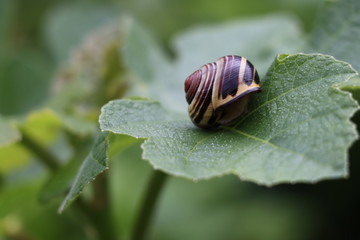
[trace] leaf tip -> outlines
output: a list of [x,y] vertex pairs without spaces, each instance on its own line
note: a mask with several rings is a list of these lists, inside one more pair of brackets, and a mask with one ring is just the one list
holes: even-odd
[[66,198],[61,204],[58,209],[57,212],[60,216],[61,215],[67,207],[68,205],[69,207],[69,204]]
[[277,57],[277,61],[280,62],[286,61],[285,60],[286,58],[290,56],[290,54],[279,54]]

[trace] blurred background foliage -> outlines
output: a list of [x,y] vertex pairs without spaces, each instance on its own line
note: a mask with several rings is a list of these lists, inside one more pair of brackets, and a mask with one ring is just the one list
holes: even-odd
[[[131,16],[143,25],[159,41],[169,57],[176,57],[169,42],[179,31],[198,25],[216,24],[239,18],[255,17],[273,13],[285,13],[297,17],[300,28],[305,35],[310,32],[321,4],[321,0],[257,0],[249,1],[227,0],[220,1],[194,0],[79,0],[75,1],[65,0],[0,0],[0,122],[5,119],[12,124],[21,126],[22,140],[14,144],[0,147],[0,239],[96,239],[97,235],[82,208],[74,206],[60,216],[56,213],[65,190],[91,146],[100,107],[109,100],[122,96],[129,87],[126,82],[129,77],[124,64],[117,54],[117,46],[125,41],[122,33],[124,26],[107,24],[126,15]],[[300,184],[293,185],[285,184],[269,188],[241,181],[232,176],[195,183],[183,179],[171,178],[162,196],[149,239],[348,239],[360,236],[358,217],[360,200],[356,189],[359,182],[359,165],[360,145],[358,140],[350,150],[350,178],[346,180],[327,181],[312,185]],[[105,231],[114,231],[118,239],[128,239],[137,208],[151,170],[150,165],[141,159],[140,141],[125,137],[113,137],[115,143],[110,150],[110,168],[107,174],[107,189],[86,187],[84,194],[84,202],[100,194],[106,194],[106,208],[111,209],[107,216],[96,211],[97,201],[89,202],[95,210],[95,217],[103,221]],[[51,150],[62,164],[61,168],[37,161],[43,153],[37,144],[45,146]],[[31,136],[36,142],[26,142],[26,136]],[[358,113],[353,121],[360,122]],[[13,139],[20,139],[14,132]]]

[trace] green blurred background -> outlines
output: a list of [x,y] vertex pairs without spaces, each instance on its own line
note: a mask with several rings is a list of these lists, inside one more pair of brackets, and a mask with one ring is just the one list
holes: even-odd
[[[5,115],[19,114],[27,111],[43,103],[49,95],[48,91],[55,69],[69,57],[71,50],[80,44],[83,37],[88,33],[110,20],[125,14],[129,14],[146,26],[171,54],[171,49],[168,45],[169,39],[176,33],[191,26],[202,24],[218,23],[237,18],[243,18],[277,12],[284,12],[297,16],[304,31],[310,30],[320,3],[320,0],[289,1],[283,0],[265,1],[261,0],[247,1],[226,0],[220,3],[204,0],[194,1],[188,0],[184,1],[178,0],[169,1],[161,0],[134,1],[130,0],[124,1],[107,0],[77,1],[38,0],[34,1],[6,0],[1,0],[0,11],[0,43],[1,59],[0,104],[0,112]],[[68,20],[66,29],[61,25]],[[71,21],[75,22],[72,26]]]
[[[297,17],[300,26],[305,34],[310,32],[322,1],[318,0],[254,0],[250,1],[228,0],[219,1],[197,0],[143,0],[101,0],[76,1],[64,0],[0,0],[0,112],[1,116],[22,118],[28,113],[47,105],[52,98],[51,87],[56,76],[72,55],[74,50],[81,44],[85,36],[108,22],[125,15],[130,15],[148,29],[171,57],[176,57],[169,43],[171,38],[181,31],[197,25],[216,24],[235,19],[261,16],[274,13],[285,13]],[[359,164],[356,159],[360,154],[359,140],[351,149],[351,178],[346,180],[326,181],[314,185],[302,184],[291,185],[285,184],[270,188],[258,186],[252,183],[242,182],[236,177],[230,176],[197,183],[177,178],[171,178],[163,193],[150,235],[150,239],[281,239],[360,239],[359,209],[359,199],[356,186],[359,182]],[[63,198],[59,197],[44,204],[39,201],[39,193],[49,175],[46,170],[37,164],[33,157],[28,161],[13,162],[4,160],[12,154],[22,154],[23,150],[20,145],[10,153],[0,153],[0,239],[96,239],[96,235],[88,225],[84,216],[71,208],[62,215],[57,215],[57,208]],[[111,167],[108,172],[109,188],[108,193],[112,210],[111,223],[120,239],[127,239],[141,194],[151,170],[149,164],[141,159],[140,142],[129,139],[124,140],[134,144],[119,155],[112,155]],[[52,148],[62,152],[65,159],[69,154],[60,141],[51,143]],[[92,189],[86,189],[85,196],[92,194]],[[5,164],[15,165],[10,167]]]

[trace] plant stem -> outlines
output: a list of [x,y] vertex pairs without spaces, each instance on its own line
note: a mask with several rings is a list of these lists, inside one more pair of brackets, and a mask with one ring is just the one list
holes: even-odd
[[29,150],[35,155],[36,155],[41,162],[50,170],[54,172],[54,171],[58,169],[59,165],[59,162],[56,156],[51,153],[35,140],[30,137],[26,132],[20,129],[21,131],[22,137],[21,144],[27,148]]
[[114,228],[111,216],[110,202],[109,198],[108,175],[104,172],[98,175],[96,179],[93,183],[94,194],[94,198],[91,204],[91,208],[92,208],[97,220],[98,220],[96,225],[101,237],[100,239],[112,240],[116,240],[115,228]]
[[[98,239],[115,240],[116,238],[115,234],[114,233],[113,227],[110,223],[110,218],[108,212],[103,213],[99,211],[95,211],[89,204],[85,202],[83,198],[80,197],[76,200],[75,205],[82,213],[87,219],[90,225],[95,229],[96,233],[96,238]],[[104,209],[107,210],[109,209]]]
[[156,205],[158,199],[162,188],[168,175],[160,171],[155,170],[152,174],[148,185],[146,191],[144,198],[133,229],[131,237],[132,240],[140,240],[144,239],[147,230],[149,226],[150,221],[153,215]]

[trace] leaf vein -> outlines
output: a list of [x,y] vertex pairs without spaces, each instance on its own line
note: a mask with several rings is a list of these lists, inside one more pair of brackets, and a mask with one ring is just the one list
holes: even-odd
[[[250,116],[254,113],[259,110],[263,107],[270,103],[275,101],[280,98],[298,89],[299,88],[308,86],[316,83],[325,78],[323,77],[321,77],[305,84],[297,86],[297,87],[284,92],[283,94],[278,95],[270,100],[268,100],[258,106],[254,109],[247,113],[234,127],[235,128],[236,128]],[[340,75],[345,73],[341,73],[337,74]],[[336,75],[332,75],[334,77],[338,75]]]
[[[223,127],[228,130],[239,134],[247,137],[254,140],[263,143],[261,144],[266,144],[274,148],[286,151],[302,157],[304,159],[302,160],[307,160],[315,163],[319,165],[322,165],[317,162],[317,161],[302,153],[297,152],[291,149],[285,148],[281,146],[274,144],[268,141],[246,133],[236,129],[228,127]],[[322,164],[325,165],[326,167],[326,164]]]
[[272,136],[268,139],[266,140],[270,142],[273,139],[278,136],[282,133],[294,127],[305,123],[318,118],[324,117],[328,115],[330,115],[336,112],[338,110],[333,110],[333,111],[322,114],[312,117],[306,119],[302,121],[296,122],[295,122],[284,128],[277,131],[275,135]]

